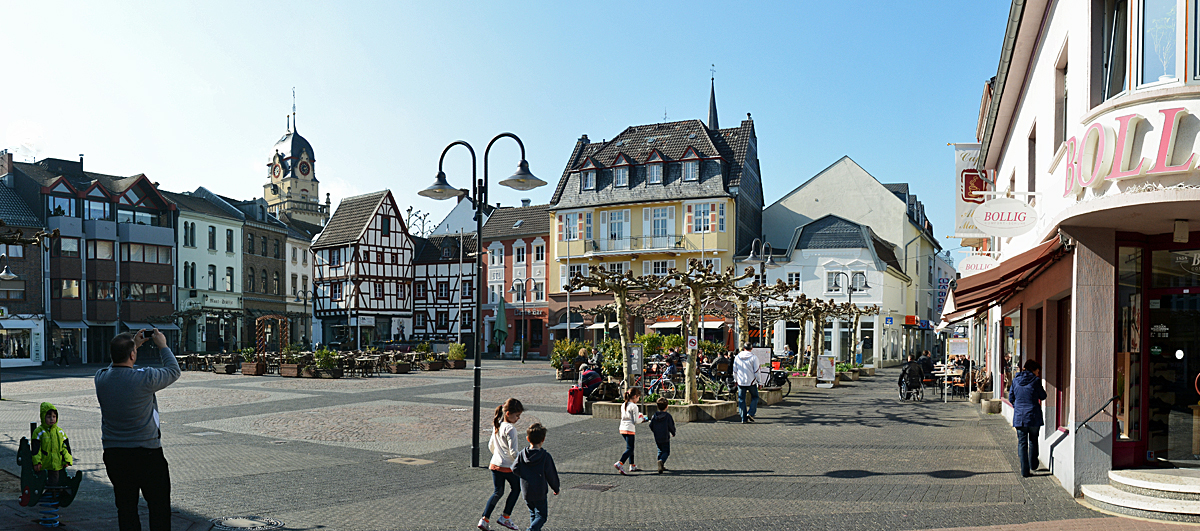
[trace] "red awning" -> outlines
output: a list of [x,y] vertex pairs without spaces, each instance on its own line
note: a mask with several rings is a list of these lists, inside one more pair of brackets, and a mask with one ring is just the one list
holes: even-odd
[[1000,304],[1025,286],[1051,264],[1065,254],[1062,250],[1061,238],[1056,237],[1021,254],[1004,261],[998,266],[990,270],[960,279],[951,294],[952,303],[955,311],[942,317],[944,321],[951,323],[973,316],[996,304]]

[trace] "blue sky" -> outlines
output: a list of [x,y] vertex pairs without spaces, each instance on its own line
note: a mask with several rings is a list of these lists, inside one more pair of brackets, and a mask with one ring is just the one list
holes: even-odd
[[[523,139],[532,171],[552,185],[525,193],[493,185],[492,202],[547,201],[580,134],[595,140],[611,138],[628,126],[707,116],[710,64],[715,64],[720,124],[729,128],[753,113],[768,204],[846,154],[883,182],[908,182],[926,205],[942,245],[952,249],[953,164],[950,142],[973,142],[983,82],[995,74],[1009,3],[990,0],[973,2],[485,2],[15,2],[5,4],[4,60],[0,144],[23,156],[74,158],[83,153],[88,170],[121,175],[144,173],[172,192],[203,186],[237,198],[261,195],[272,145],[284,134],[295,86],[299,130],[314,146],[322,189],[338,198],[389,187],[400,202],[441,217],[452,205],[418,197],[415,192],[431,184],[442,148],[457,138],[472,143],[481,158],[488,139],[511,130]],[[519,156],[514,143],[501,140],[489,158],[493,184],[513,172]],[[469,187],[469,156],[452,150],[445,167],[453,185]]]

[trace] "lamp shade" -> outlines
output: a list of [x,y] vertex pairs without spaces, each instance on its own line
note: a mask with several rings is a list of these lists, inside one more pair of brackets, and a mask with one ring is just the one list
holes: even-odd
[[768,269],[774,269],[782,266],[775,262],[773,256],[768,256],[764,266]]
[[444,200],[454,198],[466,193],[449,185],[445,173],[440,170],[435,179],[435,183],[429,187],[419,192],[418,195],[438,200]]
[[758,264],[763,262],[762,258],[758,252],[752,249],[752,250],[749,256],[743,260],[744,263],[753,264]]
[[528,164],[526,160],[521,160],[518,166],[518,170],[513,175],[498,184],[521,191],[529,190],[546,185],[547,183],[533,175],[529,170]]
[[5,265],[2,271],[0,271],[0,280],[5,280],[5,281],[17,279],[17,275],[10,271],[9,266]]

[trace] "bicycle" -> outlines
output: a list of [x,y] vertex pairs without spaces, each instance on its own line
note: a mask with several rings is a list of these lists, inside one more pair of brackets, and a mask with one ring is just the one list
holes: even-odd
[[697,374],[697,384],[702,393],[711,392],[714,400],[729,400],[731,401],[736,399],[736,392],[733,387],[728,382],[711,376],[707,372],[699,371]]
[[791,388],[791,384],[788,371],[769,369],[769,373],[767,377],[767,381],[764,387],[778,387],[781,391],[783,399],[790,395]]

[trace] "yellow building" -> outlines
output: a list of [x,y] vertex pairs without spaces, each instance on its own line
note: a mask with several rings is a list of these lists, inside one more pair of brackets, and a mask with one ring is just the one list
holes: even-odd
[[[550,203],[551,239],[548,277],[558,279],[550,284],[551,331],[555,337],[565,337],[568,295],[562,288],[572,273],[586,274],[589,264],[620,271],[632,271],[634,275],[666,274],[670,268],[685,269],[688,259],[701,258],[721,269],[732,265],[735,254],[746,255],[753,240],[761,235],[762,192],[753,122],[749,116],[736,128],[719,129],[713,107],[708,124],[693,120],[630,127],[611,140],[592,144],[585,134],[576,144]],[[569,294],[571,308],[592,307],[610,302],[612,297],[580,291]],[[730,335],[720,329],[731,324],[708,323],[705,338],[721,341]],[[646,323],[634,321],[634,331],[653,329],[672,333],[670,322]],[[603,327],[572,311],[571,321],[597,331]],[[572,333],[573,337],[589,337],[588,332]]]

